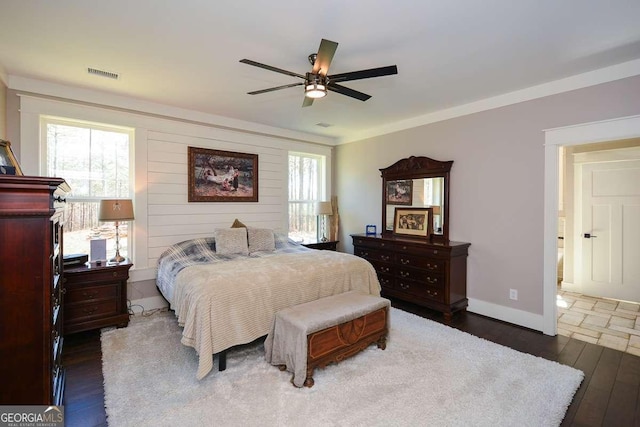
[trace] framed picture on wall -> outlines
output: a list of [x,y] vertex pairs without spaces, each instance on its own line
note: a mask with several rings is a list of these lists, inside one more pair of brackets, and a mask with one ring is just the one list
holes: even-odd
[[386,186],[386,204],[397,205],[412,205],[413,180],[407,179],[409,180],[399,180],[387,181]]
[[258,202],[258,155],[192,147],[188,147],[188,202]]
[[9,175],[23,175],[22,171],[12,151],[10,141],[0,140],[0,174]]
[[393,233],[397,235],[420,237],[429,238],[433,232],[432,227],[432,208],[395,208]]

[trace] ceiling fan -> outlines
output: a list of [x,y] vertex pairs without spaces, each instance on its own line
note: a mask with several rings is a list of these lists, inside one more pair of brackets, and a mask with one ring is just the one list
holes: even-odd
[[254,95],[304,85],[305,91],[305,96],[302,107],[312,106],[314,99],[325,97],[328,91],[333,91],[365,102],[371,96],[338,84],[349,81],[383,76],[397,74],[397,69],[396,65],[330,75],[328,75],[329,67],[339,43],[322,39],[317,53],[313,53],[308,56],[309,61],[312,65],[312,70],[304,75],[285,70],[246,59],[239,60],[243,63],[276,72],[303,79],[305,81],[249,92],[247,94]]

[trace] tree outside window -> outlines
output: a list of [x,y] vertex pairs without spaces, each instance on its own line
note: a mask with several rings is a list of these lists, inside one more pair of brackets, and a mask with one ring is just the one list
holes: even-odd
[[322,183],[324,156],[301,153],[289,153],[289,183],[288,188],[289,198],[289,237],[296,241],[314,242],[318,237],[318,226],[315,208],[322,191]]

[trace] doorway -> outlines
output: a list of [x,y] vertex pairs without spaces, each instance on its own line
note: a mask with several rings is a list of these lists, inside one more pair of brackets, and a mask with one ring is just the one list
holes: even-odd
[[637,252],[640,246],[640,150],[640,139],[564,147],[559,147],[559,236],[564,237],[558,244],[558,334],[640,356],[640,330],[636,330],[636,324],[640,326],[640,268],[635,260],[640,259]]
[[[543,303],[543,317],[542,332],[548,335],[557,335],[557,285],[558,273],[557,269],[558,259],[558,226],[559,194],[558,190],[560,178],[558,173],[559,153],[558,147],[591,144],[635,138],[640,138],[640,115],[616,119],[545,130],[545,169],[544,192],[544,212]],[[567,245],[565,240],[565,251]]]
[[559,222],[559,259],[563,265],[558,267],[559,282],[563,290],[594,296],[629,301],[640,301],[640,264],[634,260],[640,259],[640,137],[618,141],[566,147],[561,147],[559,170]]

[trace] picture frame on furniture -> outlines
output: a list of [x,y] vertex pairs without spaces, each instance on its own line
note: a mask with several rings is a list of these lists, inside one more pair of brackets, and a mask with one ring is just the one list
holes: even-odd
[[433,208],[422,208],[412,207],[410,208],[395,208],[394,219],[393,233],[398,236],[412,237],[429,239],[433,231],[432,224]]
[[22,176],[23,174],[19,164],[16,159],[12,151],[10,142],[5,140],[0,140],[0,175],[17,175]]
[[188,202],[258,202],[258,155],[194,147],[188,147]]
[[386,203],[394,205],[412,205],[413,180],[409,179],[386,181]]

